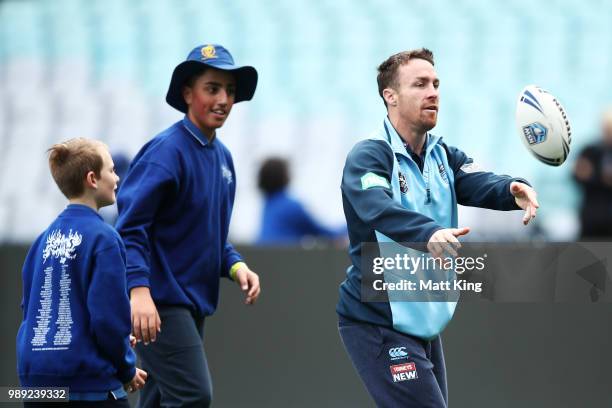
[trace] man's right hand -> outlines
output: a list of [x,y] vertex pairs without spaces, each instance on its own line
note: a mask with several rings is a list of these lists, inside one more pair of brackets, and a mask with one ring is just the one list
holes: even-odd
[[143,369],[136,368],[136,373],[132,380],[128,383],[123,385],[125,390],[131,393],[143,388],[145,384],[148,374]]
[[156,308],[148,287],[133,287],[130,292],[131,317],[132,323],[132,332],[138,341],[143,341],[145,345],[149,345],[149,341],[155,341],[157,333],[161,331],[161,320]]
[[438,258],[442,258],[446,256],[457,256],[457,250],[462,247],[457,238],[470,232],[470,227],[464,227],[462,228],[451,228],[438,230],[432,235],[426,247],[433,257]]

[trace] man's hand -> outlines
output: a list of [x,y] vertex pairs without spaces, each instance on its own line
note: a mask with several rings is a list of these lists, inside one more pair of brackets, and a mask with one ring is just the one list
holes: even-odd
[[457,238],[470,232],[470,227],[464,227],[462,228],[451,228],[438,230],[432,235],[426,247],[433,257],[438,258],[442,258],[449,255],[453,256],[457,256],[457,250],[462,247]]
[[516,204],[521,208],[525,210],[525,214],[523,218],[523,224],[527,225],[532,219],[536,217],[536,211],[539,206],[537,199],[537,194],[534,189],[526,184],[518,182],[512,182],[510,185],[510,190],[515,199]]
[[245,304],[254,304],[258,297],[260,293],[260,287],[259,278],[257,274],[250,270],[246,264],[242,264],[238,270],[237,268],[235,275],[235,279],[237,283],[240,287],[242,291],[246,293],[246,297]]
[[142,369],[136,368],[136,373],[132,380],[128,383],[123,385],[126,391],[131,393],[143,388],[147,378],[148,374]]
[[132,323],[132,332],[138,341],[143,341],[145,345],[149,345],[149,341],[155,341],[157,333],[161,331],[161,320],[152,298],[148,287],[136,287],[131,289],[130,294],[131,315]]

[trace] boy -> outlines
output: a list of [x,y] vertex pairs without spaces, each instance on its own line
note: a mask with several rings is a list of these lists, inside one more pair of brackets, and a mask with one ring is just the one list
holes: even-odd
[[[22,387],[69,387],[69,406],[81,407],[129,407],[124,387],[132,391],[143,387],[147,374],[135,366],[135,356],[130,346],[130,307],[126,289],[125,248],[117,232],[103,221],[97,212],[100,208],[114,203],[116,186],[119,179],[114,172],[114,165],[108,150],[101,142],[81,138],[54,145],[49,150],[49,164],[52,175],[59,188],[69,201],[69,205],[32,245],[23,266],[23,320],[17,336],[18,373]],[[34,401],[24,405],[42,406]]]
[[246,304],[253,304],[260,292],[258,275],[249,269],[227,238],[236,187],[236,179],[231,153],[217,137],[216,130],[223,125],[235,103],[252,99],[257,83],[257,71],[251,66],[236,66],[230,53],[222,46],[209,44],[197,47],[174,70],[166,100],[171,106],[184,113],[185,117],[149,141],[135,157],[119,192],[117,229],[126,243],[128,283],[130,293],[134,336],[143,342],[136,347],[143,366],[151,376],[140,396],[139,407],[179,406],[184,407],[208,407],[212,398],[212,386],[203,343],[205,317],[214,314],[218,301],[220,277],[232,278],[246,294]]

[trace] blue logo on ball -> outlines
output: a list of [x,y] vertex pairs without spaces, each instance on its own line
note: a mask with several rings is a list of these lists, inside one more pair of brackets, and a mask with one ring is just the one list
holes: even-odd
[[529,145],[533,145],[541,143],[546,140],[547,132],[547,128],[538,122],[536,122],[522,127],[523,133]]

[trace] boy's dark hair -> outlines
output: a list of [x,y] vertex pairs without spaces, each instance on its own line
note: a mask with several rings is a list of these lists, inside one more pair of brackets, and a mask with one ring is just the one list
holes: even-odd
[[431,50],[424,48],[413,50],[405,51],[392,55],[379,65],[377,79],[379,94],[387,107],[387,104],[383,96],[383,91],[387,88],[398,89],[399,86],[397,78],[397,72],[399,67],[413,59],[422,59],[434,65],[434,58]]
[[188,77],[183,84],[183,87],[187,87],[192,88],[194,84],[200,76],[201,76],[207,71],[208,67],[203,66]]
[[269,195],[282,190],[289,184],[289,168],[287,160],[279,157],[271,157],[264,161],[260,168],[258,176],[258,187],[264,194]]
[[75,138],[52,146],[47,151],[49,155],[49,165],[52,176],[62,193],[69,199],[80,196],[84,193],[84,182],[87,174],[91,171],[95,172],[96,178],[100,178],[101,172],[103,165],[103,160],[97,149],[100,146],[104,146],[102,142],[84,138]]

